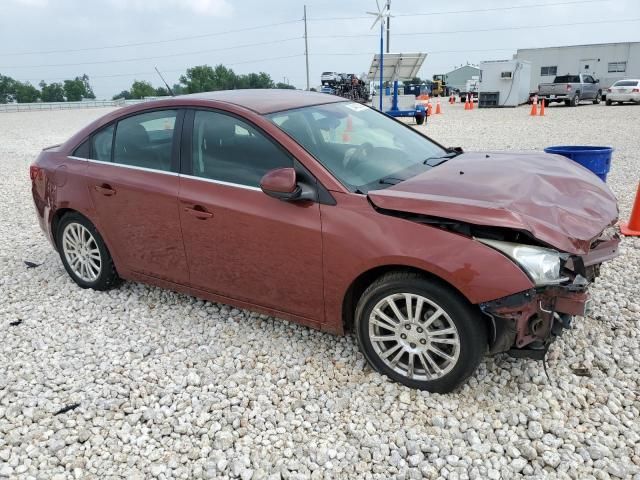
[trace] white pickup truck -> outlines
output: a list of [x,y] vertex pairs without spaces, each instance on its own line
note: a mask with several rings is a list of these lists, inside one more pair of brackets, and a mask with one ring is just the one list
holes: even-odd
[[589,100],[596,104],[600,103],[602,96],[602,91],[599,84],[599,80],[595,79],[590,74],[577,74],[575,75],[566,75],[556,76],[552,83],[543,83],[538,85],[538,97],[544,101],[546,106],[553,102],[563,102],[568,106],[577,106],[582,100]]

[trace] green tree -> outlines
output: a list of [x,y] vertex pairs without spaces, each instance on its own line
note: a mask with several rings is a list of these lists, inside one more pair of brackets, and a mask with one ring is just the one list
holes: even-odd
[[77,77],[73,80],[65,80],[63,87],[65,95],[67,101],[72,102],[81,101],[85,92],[85,88],[83,82]]
[[83,82],[84,90],[83,98],[94,99],[96,98],[91,86],[89,82],[89,78],[88,75],[84,74],[83,73],[82,77],[76,77],[76,80],[80,79]]
[[15,81],[13,78],[6,76],[0,74],[0,103],[7,103],[13,100],[15,96]]
[[146,81],[139,81],[137,80],[133,82],[130,90],[132,98],[136,99],[140,99],[146,97],[151,97],[156,95],[156,89],[152,86],[150,82]]
[[89,83],[89,78],[85,73],[81,77],[77,76],[72,80],[65,80],[63,87],[65,95],[67,101],[80,101],[84,98],[94,99],[95,96]]
[[42,80],[39,85],[41,90],[40,98],[44,102],[65,102],[65,94],[63,86],[61,83],[52,83],[48,85]]
[[257,89],[272,88],[274,87],[274,83],[270,76],[267,73],[261,72],[257,74],[255,73],[250,73],[246,75],[241,75],[239,84],[236,88],[248,88]]
[[168,90],[164,87],[157,87],[155,90],[155,94],[153,95],[160,97],[165,96],[169,96],[170,94]]
[[184,87],[174,92],[175,94],[186,93],[195,93],[209,91],[250,88],[273,88],[274,83],[270,76],[264,72],[238,75],[231,69],[220,64],[215,67],[204,65],[193,67],[187,70],[186,74],[180,77],[180,82]]
[[295,86],[288,84],[280,82],[276,83],[274,88],[281,89],[295,89]]
[[175,96],[176,95],[181,95],[187,93],[187,92],[184,86],[183,86],[178,83],[175,83],[171,88]]
[[35,87],[28,82],[24,82],[15,81],[15,100],[19,103],[32,103],[37,101],[40,96],[40,91]]
[[113,96],[112,99],[113,100],[123,99],[127,100],[132,98],[132,97],[131,93],[127,90],[124,90],[118,94]]

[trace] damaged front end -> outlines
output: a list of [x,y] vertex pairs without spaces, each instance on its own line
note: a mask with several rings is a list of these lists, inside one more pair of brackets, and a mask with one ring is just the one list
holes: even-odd
[[567,255],[562,259],[561,270],[563,281],[555,285],[539,286],[518,294],[479,304],[481,311],[491,319],[492,331],[489,353],[507,352],[514,357],[523,357],[542,360],[551,344],[566,328],[570,328],[573,316],[586,316],[589,300],[588,287],[598,277],[601,263],[611,259],[618,255],[619,236],[612,232],[606,232],[592,243],[590,251],[584,255]]

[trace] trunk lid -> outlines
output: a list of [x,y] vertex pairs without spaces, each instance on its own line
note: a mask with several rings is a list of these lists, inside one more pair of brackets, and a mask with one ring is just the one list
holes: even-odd
[[484,153],[465,153],[412,178],[385,189],[370,191],[368,196],[373,205],[381,209],[405,212],[461,221],[477,225],[502,227],[527,231],[537,239],[562,251],[574,254],[586,254],[592,242],[605,228],[617,222],[618,210],[616,199],[605,183],[589,170],[562,156],[537,153],[488,152]]

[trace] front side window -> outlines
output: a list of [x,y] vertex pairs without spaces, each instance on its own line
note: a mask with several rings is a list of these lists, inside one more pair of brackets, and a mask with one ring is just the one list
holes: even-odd
[[370,190],[385,188],[427,170],[451,154],[413,129],[407,127],[383,114],[361,104],[346,102],[338,102],[329,104],[308,107],[271,114],[269,118],[280,128],[308,151],[344,185],[354,191],[364,193]]
[[177,114],[177,110],[164,110],[145,113],[128,117],[118,122],[115,135],[115,145],[113,161],[120,164],[170,172],[175,121]]
[[255,128],[236,117],[213,111],[197,110],[194,119],[192,143],[192,174],[195,176],[230,183],[254,187],[259,187],[262,176],[269,171],[278,168],[293,167],[293,159]]
[[94,160],[109,162],[111,161],[112,141],[113,141],[114,125],[111,125],[94,134],[91,139],[90,158]]

